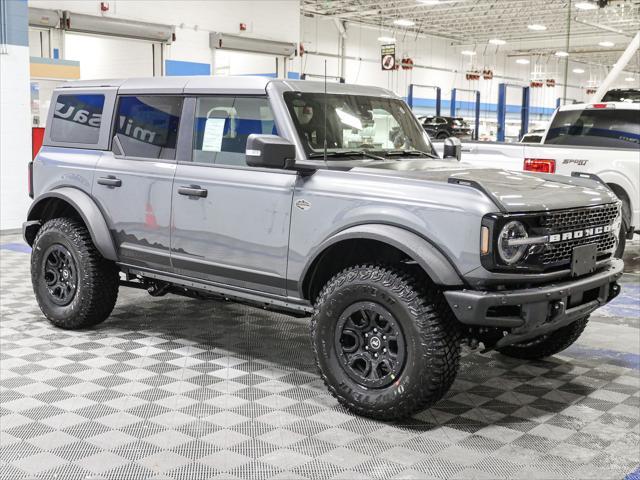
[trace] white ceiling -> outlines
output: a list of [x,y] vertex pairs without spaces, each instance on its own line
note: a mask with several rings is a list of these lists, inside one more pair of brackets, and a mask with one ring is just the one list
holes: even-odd
[[[594,65],[612,66],[640,26],[640,0],[610,0],[606,7],[593,10],[581,10],[574,7],[578,0],[573,0],[570,14],[567,0],[440,0],[439,4],[422,3],[418,0],[301,0],[303,12],[307,14],[324,15],[380,28],[381,32],[389,32],[401,38],[403,31],[410,35],[427,34],[446,38],[462,49],[472,49],[481,54],[488,48],[494,51],[498,48],[513,56],[528,55],[551,59],[556,51],[566,49],[567,25],[570,17],[570,59]],[[625,70],[640,72],[640,53],[636,55]],[[414,22],[414,26],[398,27],[393,22],[398,19],[406,19]],[[541,24],[547,27],[546,31],[537,32],[527,29],[529,24]],[[495,37],[507,41],[505,45],[498,47],[486,43]],[[613,47],[603,47],[597,44],[604,40],[616,43]]]

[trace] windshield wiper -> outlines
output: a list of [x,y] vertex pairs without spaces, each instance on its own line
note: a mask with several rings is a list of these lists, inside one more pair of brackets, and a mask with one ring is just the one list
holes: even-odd
[[[384,157],[373,154],[366,151],[354,150],[350,150],[348,151],[336,151],[326,152],[326,157],[342,157],[363,156],[367,158],[384,161],[386,160]],[[308,155],[308,158],[320,158],[324,157],[325,153],[323,152],[315,152]]]
[[437,155],[418,150],[390,150],[384,152],[386,157],[395,156],[423,156],[435,159],[440,159]]

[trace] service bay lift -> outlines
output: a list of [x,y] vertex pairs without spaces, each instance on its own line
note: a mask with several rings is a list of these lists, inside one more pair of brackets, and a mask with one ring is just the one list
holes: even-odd
[[414,95],[414,91],[415,87],[422,88],[434,89],[436,93],[435,112],[436,117],[441,115],[441,88],[437,86],[432,85],[416,84],[409,84],[408,90],[407,103],[412,110],[413,108],[415,99]]
[[453,119],[457,117],[456,110],[457,92],[467,92],[475,94],[475,110],[474,115],[475,125],[473,133],[472,140],[479,140],[480,114],[481,105],[480,98],[480,91],[476,90],[466,89],[454,88],[451,90],[450,111],[450,115]]
[[497,121],[497,142],[505,142],[506,115],[507,111],[507,88],[516,88],[522,90],[521,117],[521,126],[518,139],[519,141],[528,131],[530,103],[530,87],[526,86],[504,83],[500,83],[498,87]]

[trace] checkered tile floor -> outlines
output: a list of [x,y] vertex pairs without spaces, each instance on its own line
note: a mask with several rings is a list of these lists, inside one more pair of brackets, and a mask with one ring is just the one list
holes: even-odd
[[[459,376],[448,396],[431,409],[400,423],[384,423],[358,417],[341,408],[326,390],[314,370],[306,319],[299,320],[239,305],[174,297],[152,298],[144,292],[123,289],[112,318],[95,329],[73,332],[55,329],[42,317],[33,297],[28,274],[28,255],[16,248],[1,250],[0,395],[0,478],[200,479],[211,478],[267,479],[446,478],[622,479],[636,470],[640,459],[640,367],[637,352],[607,352],[581,344],[549,360],[527,363],[498,355],[465,352]],[[637,317],[629,319],[598,317],[592,322],[604,328],[626,328],[640,336]]]

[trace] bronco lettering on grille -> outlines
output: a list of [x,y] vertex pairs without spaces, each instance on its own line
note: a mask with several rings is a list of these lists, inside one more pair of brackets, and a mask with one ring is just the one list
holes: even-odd
[[565,232],[561,234],[555,234],[549,235],[549,243],[552,243],[570,240],[599,235],[605,233],[612,232],[612,225],[608,225],[606,226],[596,227],[583,229],[569,232]]

